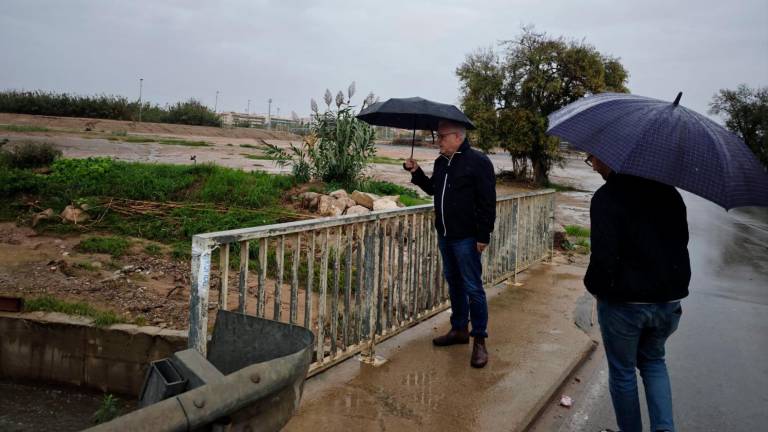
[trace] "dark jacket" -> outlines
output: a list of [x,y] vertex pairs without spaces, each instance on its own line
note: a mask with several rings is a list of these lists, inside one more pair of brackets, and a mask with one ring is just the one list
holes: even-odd
[[450,238],[459,238],[474,237],[480,243],[489,243],[491,233],[494,229],[496,201],[494,168],[488,157],[482,153],[471,148],[467,139],[452,157],[440,156],[436,159],[432,176],[428,178],[420,168],[412,174],[412,181],[428,194],[433,195],[436,215],[435,227],[440,235]]
[[596,191],[591,202],[591,258],[584,280],[587,290],[602,300],[616,302],[662,303],[687,297],[691,272],[687,245],[689,237],[685,205],[679,193],[674,187],[638,177],[612,173],[605,184]]

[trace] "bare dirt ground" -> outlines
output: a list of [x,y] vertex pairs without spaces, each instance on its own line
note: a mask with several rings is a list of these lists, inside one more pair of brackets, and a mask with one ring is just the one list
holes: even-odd
[[[133,239],[132,251],[118,260],[106,255],[79,253],[75,247],[82,238],[76,235],[60,236],[39,235],[31,228],[10,223],[0,223],[0,294],[33,297],[48,294],[64,300],[84,301],[98,308],[115,311],[126,320],[179,329],[186,328],[188,321],[189,277],[189,262],[171,260],[166,246],[162,256],[151,256],[144,253],[145,240]],[[226,129],[100,120],[0,114],[0,124],[44,126],[52,130],[45,132],[11,132],[0,129],[0,139],[7,138],[12,142],[26,140],[51,142],[62,150],[65,157],[109,156],[120,160],[188,164],[192,155],[198,163],[209,162],[238,169],[285,172],[272,161],[248,159],[247,155],[260,156],[265,142],[284,147],[298,141],[298,137],[252,129]],[[589,225],[588,211],[591,191],[558,193],[556,199],[556,229],[566,225]],[[567,159],[565,169],[556,168],[550,178],[561,184],[587,184],[592,191],[599,183],[599,178],[578,158]],[[181,139],[206,141],[211,146],[197,147],[151,143],[133,143],[104,138],[103,132],[128,131],[129,135],[170,136]],[[368,172],[371,177],[410,187],[410,175],[398,164],[373,164]],[[378,155],[395,159],[410,157],[410,146],[377,145]],[[438,150],[431,148],[415,148],[414,157],[429,173]],[[509,157],[502,151],[489,155],[497,171],[511,168]],[[497,184],[498,196],[531,189],[527,186],[515,183]],[[210,309],[216,309],[218,278],[211,279]],[[237,291],[231,288],[228,304],[232,310],[237,306]],[[584,258],[564,251],[567,262],[581,262]],[[283,316],[286,316],[288,286],[284,286]],[[237,287],[236,272],[233,268],[229,287]],[[273,295],[267,293],[267,310],[272,311]],[[255,295],[255,287],[249,283],[249,296]],[[249,311],[256,306],[251,301]],[[298,316],[303,314],[303,303]],[[84,132],[87,126],[93,132]]]
[[108,255],[77,252],[76,246],[81,240],[80,236],[55,236],[39,235],[29,227],[18,226],[14,223],[0,223],[0,294],[31,298],[50,295],[62,300],[84,302],[102,310],[113,310],[128,322],[135,321],[162,327],[183,328],[187,321],[188,307],[189,264],[161,257],[149,256],[142,251],[146,241],[134,239],[130,252],[117,260]]

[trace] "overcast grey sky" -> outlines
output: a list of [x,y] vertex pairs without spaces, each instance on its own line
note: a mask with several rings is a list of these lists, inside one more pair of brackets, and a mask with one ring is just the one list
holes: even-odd
[[712,96],[719,88],[735,88],[740,82],[755,86],[768,86],[768,0],[654,0],[636,1],[584,0],[366,1],[244,0],[240,1],[146,0],[0,0],[0,89],[40,89],[84,94],[103,93],[137,97],[139,77],[144,78],[145,99],[162,104],[194,97],[213,107],[216,90],[220,90],[219,109],[244,111],[249,98],[252,112],[266,112],[269,96],[282,113],[308,114],[310,96],[320,100],[327,86],[334,93],[356,80],[359,101],[371,90],[382,98],[416,96],[457,104],[460,88],[454,72],[467,53],[519,34],[521,25],[531,24],[551,35],[586,40],[603,53],[619,57],[631,74],[629,84],[632,93],[672,100],[678,91],[684,91],[682,104],[704,113]]

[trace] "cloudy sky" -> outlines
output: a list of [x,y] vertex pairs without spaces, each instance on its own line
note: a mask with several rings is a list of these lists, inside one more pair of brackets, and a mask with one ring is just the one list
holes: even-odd
[[161,104],[195,97],[212,106],[218,89],[220,110],[245,111],[249,98],[252,112],[267,112],[267,98],[273,98],[273,112],[308,114],[310,96],[320,100],[327,87],[334,93],[356,80],[359,100],[371,90],[382,98],[416,96],[457,104],[460,86],[454,72],[467,53],[519,35],[521,25],[531,25],[554,36],[585,40],[604,53],[619,57],[630,73],[629,87],[633,93],[672,100],[678,91],[684,91],[682,104],[704,113],[712,96],[719,88],[733,88],[742,82],[754,86],[768,86],[768,1],[764,0],[581,0],[368,1],[242,0],[221,1],[175,0],[1,0],[0,5],[0,89],[40,89],[84,94],[103,93],[138,97],[139,77],[144,79],[144,99]]

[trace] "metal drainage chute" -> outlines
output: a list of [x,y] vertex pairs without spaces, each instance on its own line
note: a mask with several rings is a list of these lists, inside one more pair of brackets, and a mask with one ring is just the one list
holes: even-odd
[[314,336],[310,331],[302,327],[228,311],[219,310],[207,358],[192,349],[176,352],[173,357],[151,363],[140,396],[140,409],[88,430],[93,432],[132,431],[277,431],[286,424],[298,408],[306,375],[311,361]]

